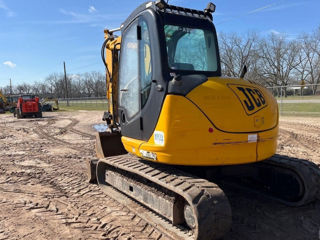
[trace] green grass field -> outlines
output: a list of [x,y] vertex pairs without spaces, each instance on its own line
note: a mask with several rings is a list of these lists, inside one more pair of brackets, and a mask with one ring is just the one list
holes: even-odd
[[[282,97],[283,100],[301,100],[299,99],[308,100],[316,99],[318,100],[320,99],[320,95],[309,95],[307,96],[292,96]],[[276,97],[277,101],[278,100],[282,99],[280,97]]]
[[295,115],[304,116],[302,115],[309,116],[319,116],[320,118],[320,104],[318,103],[283,103],[280,105],[279,103],[279,108],[281,116],[282,115]]
[[107,108],[107,103],[89,103],[91,102],[85,103],[76,103],[72,102],[74,103],[70,103],[68,107],[66,103],[59,103],[59,109],[62,111],[69,111],[86,110],[98,110],[105,111]]

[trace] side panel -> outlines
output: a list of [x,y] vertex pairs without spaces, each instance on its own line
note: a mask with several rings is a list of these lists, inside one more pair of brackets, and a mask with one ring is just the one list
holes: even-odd
[[200,85],[189,93],[186,97],[196,104],[206,115],[215,126],[222,131],[232,133],[258,132],[267,131],[277,127],[278,123],[278,115],[277,111],[278,107],[277,103],[270,92],[266,89],[258,85],[239,79],[225,78],[218,77],[214,78],[210,78],[204,83]]
[[275,128],[275,129],[268,131],[259,133],[257,149],[257,153],[258,159],[259,161],[267,159],[274,155],[274,152],[275,154],[277,148],[278,128]]
[[[126,150],[145,159],[152,160],[142,155],[143,151],[152,153],[156,153],[157,157],[155,161],[168,164],[189,165],[193,165],[197,166],[204,165],[224,165],[257,162],[257,155],[256,155],[258,136],[257,134],[235,134],[225,133],[215,129],[209,121],[195,105],[186,98],[182,96],[171,95],[167,95],[162,109],[158,123],[154,132],[148,142],[143,142],[132,139],[122,139]],[[139,151],[135,148],[139,145]],[[135,151],[131,148],[134,147]]]

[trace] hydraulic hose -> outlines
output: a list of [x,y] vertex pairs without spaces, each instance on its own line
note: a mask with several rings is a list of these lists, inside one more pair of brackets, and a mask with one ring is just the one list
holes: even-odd
[[106,68],[109,79],[111,80],[111,76],[110,72],[108,68],[108,65],[105,60],[105,50],[107,42],[111,39],[109,38],[108,38],[103,42],[101,50],[101,54],[102,60]]

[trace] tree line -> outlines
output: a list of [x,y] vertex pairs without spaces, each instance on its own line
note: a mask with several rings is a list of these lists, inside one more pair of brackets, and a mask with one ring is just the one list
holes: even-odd
[[[283,34],[273,33],[267,36],[262,36],[255,33],[248,33],[244,36],[236,33],[218,33],[222,72],[223,76],[234,77],[239,77],[243,68],[246,64],[248,71],[245,77],[248,80],[257,82],[267,87],[286,87],[290,85],[317,84],[320,84],[320,27],[314,31],[291,39]],[[19,84],[15,86],[10,90],[10,86],[6,86],[0,90],[5,94],[28,94],[32,93],[44,97],[51,96],[49,97],[66,98],[68,89],[68,98],[91,97],[101,97],[106,95],[105,75],[98,72],[89,72],[81,74],[69,74],[65,82],[63,73],[54,73],[49,75],[43,82],[27,83]],[[310,87],[312,95],[317,93],[318,86],[314,85]]]
[[68,96],[70,98],[93,97],[102,97],[106,95],[106,90],[105,77],[102,73],[93,71],[81,74],[68,74],[65,81],[64,74],[60,73],[55,73],[51,74],[42,82],[35,82],[31,84],[26,83],[15,85],[10,91],[10,86],[5,86],[2,90],[3,94],[9,95],[10,93],[15,94],[34,94],[42,97],[65,98]]
[[[320,28],[308,34],[302,34],[301,36],[291,39],[284,35],[277,33],[273,33],[266,37],[262,37],[254,33],[249,33],[245,36],[241,36],[237,34],[219,34],[219,40],[222,69],[223,75],[231,77],[238,77],[241,73],[242,69],[246,64],[248,71],[245,78],[252,81],[257,82],[267,87],[285,87],[291,85],[320,84]],[[312,94],[316,94],[317,88],[320,86],[314,85],[310,86]]]

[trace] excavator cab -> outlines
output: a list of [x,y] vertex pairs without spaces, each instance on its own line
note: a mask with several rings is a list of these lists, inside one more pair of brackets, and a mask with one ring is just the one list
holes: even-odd
[[[114,133],[109,139],[107,133],[99,133],[97,137],[97,149],[106,149],[111,145],[115,146],[111,141],[119,142],[118,137],[125,136],[129,138],[144,141],[148,141],[152,135],[157,124],[164,100],[168,93],[168,89],[182,95],[187,93],[208,77],[221,76],[219,53],[215,28],[212,22],[212,16],[213,4],[209,4],[205,11],[200,11],[168,5],[163,1],[145,3],[138,7],[121,26],[121,40],[110,42],[117,37],[107,30],[106,41],[109,41],[109,45],[104,44],[102,51],[104,60],[107,64],[107,84],[109,91],[109,110],[104,120],[112,119],[109,123],[109,130]],[[183,75],[192,75],[189,79],[178,82]],[[102,153],[110,152],[111,150],[97,151],[99,156],[106,156]],[[121,61],[113,56],[119,54]],[[119,154],[126,152],[120,148]],[[169,84],[172,79],[176,84]],[[176,87],[182,83],[182,87]],[[117,130],[113,131],[115,126]]]
[[221,76],[220,65],[215,28],[211,21],[210,12],[206,15],[202,12],[193,12],[188,9],[175,9],[167,5],[159,7],[155,2],[150,7],[146,8],[146,4],[141,6],[127,19],[122,28],[121,47],[119,71],[119,105],[118,109],[122,135],[134,139],[145,141],[149,140],[152,135],[157,123],[162,107],[165,98],[171,85],[167,84],[174,78],[179,79],[179,76],[197,74],[196,78],[192,86],[183,86],[177,91],[186,92],[196,85],[199,75],[208,77]]

